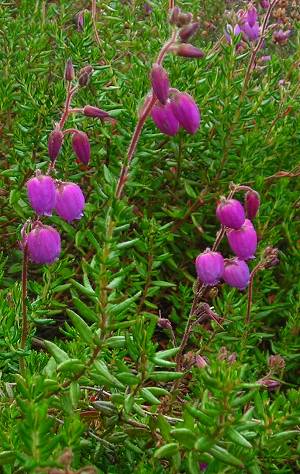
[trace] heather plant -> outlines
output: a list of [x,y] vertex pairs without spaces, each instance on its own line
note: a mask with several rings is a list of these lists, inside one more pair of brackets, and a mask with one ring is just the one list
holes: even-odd
[[0,304],[1,426],[0,463],[3,473],[223,473],[293,473],[299,471],[299,251],[297,213],[299,206],[299,46],[296,4],[279,0],[248,2],[88,2],[25,2],[0,5],[5,59],[0,95],[2,124],[0,188],[1,217]]

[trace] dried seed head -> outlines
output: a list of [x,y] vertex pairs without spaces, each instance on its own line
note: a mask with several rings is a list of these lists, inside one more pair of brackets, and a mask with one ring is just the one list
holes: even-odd
[[278,354],[276,355],[271,355],[268,360],[268,366],[274,370],[275,371],[277,371],[283,369],[285,366],[285,361],[283,357]]
[[278,252],[279,252],[277,248],[274,248],[270,246],[268,247],[266,247],[266,248],[263,255],[263,266],[265,269],[270,268],[277,265],[279,263]]

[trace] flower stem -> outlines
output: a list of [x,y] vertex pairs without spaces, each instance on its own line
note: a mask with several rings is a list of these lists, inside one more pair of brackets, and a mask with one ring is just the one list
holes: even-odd
[[249,278],[248,294],[247,301],[247,308],[246,312],[245,323],[248,324],[250,323],[250,319],[251,311],[253,296],[253,290],[254,278],[256,274],[261,268],[261,262],[257,264],[252,271]]
[[[25,243],[23,250],[22,278],[22,318],[21,341],[21,350],[25,350],[29,329],[28,319],[27,314],[27,286],[28,264],[28,249]],[[25,363],[24,356],[21,356],[20,361],[20,372],[24,375],[25,367]]]

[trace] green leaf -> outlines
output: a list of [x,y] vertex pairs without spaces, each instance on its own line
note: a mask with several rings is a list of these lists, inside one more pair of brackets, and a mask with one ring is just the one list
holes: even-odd
[[134,385],[138,385],[140,381],[140,377],[135,375],[128,372],[122,372],[117,374],[117,378],[124,384],[131,386]]
[[95,361],[94,366],[99,374],[105,379],[113,385],[119,388],[124,389],[124,385],[120,382],[119,382],[117,378],[111,374],[108,368],[104,362],[99,360]]
[[212,426],[214,423],[214,419],[201,411],[190,405],[186,405],[186,409],[191,415],[202,423],[206,426]]
[[176,367],[176,362],[173,362],[158,358],[159,357],[153,357],[151,360],[156,366],[160,367],[164,367],[169,368]]
[[55,361],[59,364],[70,359],[67,353],[60,348],[54,343],[50,341],[45,340],[45,346],[49,353],[54,357]]
[[156,381],[167,382],[179,379],[185,374],[181,372],[175,372],[161,371],[159,372],[153,372],[149,377],[149,379]]
[[195,452],[191,451],[190,451],[188,455],[188,468],[189,474],[199,474],[200,472],[199,465],[199,461]]
[[16,453],[13,451],[9,451],[10,450],[6,451],[2,451],[0,454],[0,465],[11,464],[15,461],[16,457]]
[[71,320],[74,326],[78,332],[82,339],[84,341],[89,345],[93,345],[94,334],[93,333],[91,329],[87,324],[78,314],[71,310],[67,309],[67,313]]
[[225,449],[217,445],[216,445],[209,449],[209,453],[213,455],[214,457],[215,458],[224,463],[235,467],[243,468],[244,466],[242,462],[231,454]]
[[184,446],[189,449],[193,449],[196,439],[196,435],[190,430],[186,428],[177,428],[172,430],[171,430],[170,434],[179,442]]
[[118,304],[113,304],[109,305],[109,313],[112,315],[116,315],[121,313],[125,311],[129,308],[130,308],[133,302],[140,296],[142,292],[140,291],[133,295],[135,296],[129,298]]
[[155,397],[151,392],[151,391],[146,388],[142,388],[140,391],[141,396],[148,402],[153,405],[157,405],[160,404],[160,400]]
[[160,359],[167,359],[176,355],[179,350],[179,347],[174,347],[176,348],[167,349],[169,350],[160,351],[155,354],[155,358],[156,357]]
[[78,298],[74,296],[73,297],[73,301],[76,307],[82,316],[84,316],[88,321],[93,322],[99,322],[99,320],[95,312],[84,303]]
[[230,428],[227,430],[227,434],[230,440],[234,443],[244,447],[252,449],[252,446],[249,441],[248,441],[237,431],[232,428]]
[[64,361],[57,366],[57,371],[60,372],[77,372],[83,370],[85,366],[82,362],[82,361],[78,359],[71,358],[69,359]]
[[172,457],[173,455],[177,454],[179,447],[177,443],[169,443],[157,449],[154,454],[154,458],[159,459]]

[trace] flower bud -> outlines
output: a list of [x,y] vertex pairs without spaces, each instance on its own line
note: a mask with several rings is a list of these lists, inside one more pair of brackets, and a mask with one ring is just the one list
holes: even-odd
[[186,25],[190,24],[193,18],[193,14],[189,12],[190,13],[181,13],[179,14],[176,22],[176,26],[181,27],[185,25]]
[[78,82],[81,87],[83,87],[87,85],[89,82],[91,74],[92,76],[93,70],[92,66],[88,65],[89,66],[86,66],[79,71],[79,75]]
[[58,215],[62,218],[68,222],[81,218],[83,214],[83,210],[85,206],[85,199],[83,194],[80,188],[77,184],[73,183],[60,183],[57,188],[56,193],[56,204],[55,208]]
[[243,260],[247,260],[253,258],[256,250],[257,244],[257,235],[255,230],[250,220],[246,219],[244,223],[240,229],[229,229],[227,232],[227,236],[229,244],[232,250],[236,256]]
[[246,215],[248,219],[253,220],[257,214],[260,204],[260,197],[259,195],[256,191],[253,190],[249,191],[245,194],[245,205]]
[[199,24],[198,22],[195,22],[183,27],[179,32],[179,36],[181,40],[181,41],[185,42],[189,40],[198,30],[200,25]]
[[280,387],[281,385],[281,383],[277,380],[272,379],[268,378],[264,378],[259,380],[258,379],[258,383],[265,388],[269,389],[271,391],[276,389]]
[[76,20],[77,30],[78,32],[82,32],[84,28],[84,10],[81,10],[76,16]]
[[259,38],[260,34],[260,28],[258,23],[255,23],[252,28],[247,21],[242,25],[241,24],[241,28],[245,40],[251,42],[255,41]]
[[234,258],[229,260],[225,259],[225,267],[223,276],[223,280],[230,286],[236,288],[240,290],[244,290],[248,286],[249,282],[250,272],[248,266],[244,261],[237,258]]
[[170,87],[168,75],[165,69],[161,65],[157,64],[153,64],[150,75],[151,82],[154,93],[157,98],[162,104],[166,104],[168,98],[169,92],[169,85]]
[[73,134],[72,139],[72,146],[73,150],[77,157],[79,161],[86,165],[89,163],[90,159],[90,145],[87,134],[81,131],[78,131]]
[[204,358],[200,355],[196,355],[195,358],[195,363],[196,367],[201,368],[203,368],[207,366],[208,365],[206,359]]
[[50,264],[57,260],[60,254],[61,250],[61,241],[59,233],[52,227],[38,223],[29,233],[26,237],[26,243],[30,260],[38,264]]
[[161,132],[167,135],[172,136],[178,132],[179,128],[179,123],[173,112],[172,106],[168,101],[165,105],[158,104],[153,107],[151,112],[151,116],[154,122]]
[[177,6],[175,6],[170,12],[169,19],[169,23],[173,25],[177,24],[178,18],[181,11],[179,7]]
[[224,270],[224,260],[222,256],[219,252],[213,252],[208,249],[196,258],[196,269],[199,280],[204,284],[212,286],[217,284],[223,276]]
[[52,178],[48,176],[37,174],[36,177],[30,179],[26,182],[28,198],[31,206],[37,214],[42,215],[51,216],[55,205],[56,196],[55,191],[55,184]]
[[89,117],[98,118],[102,120],[104,120],[108,118],[110,118],[110,114],[107,112],[99,108],[93,106],[87,105],[83,108],[83,113],[84,115]]
[[171,103],[172,110],[179,123],[188,133],[193,134],[198,130],[200,123],[200,112],[197,105],[192,97],[188,93],[178,93],[172,94]]
[[178,45],[174,50],[177,55],[178,56],[192,58],[201,58],[205,56],[204,52],[198,48],[190,44],[186,43],[181,43],[183,44]]
[[218,205],[216,211],[216,215],[221,224],[227,227],[234,229],[238,229],[244,224],[245,220],[245,214],[244,209],[242,205],[238,200],[232,199],[227,199],[223,198]]
[[48,153],[51,161],[54,162],[56,159],[60,151],[63,142],[64,136],[61,130],[57,124],[55,128],[51,133],[50,133],[48,141]]
[[237,23],[233,28],[231,24],[227,24],[224,32],[227,43],[232,44],[232,38],[241,34],[241,29],[239,25]]
[[73,64],[71,59],[68,59],[66,63],[65,72],[65,80],[69,82],[70,82],[75,79],[75,74]]

